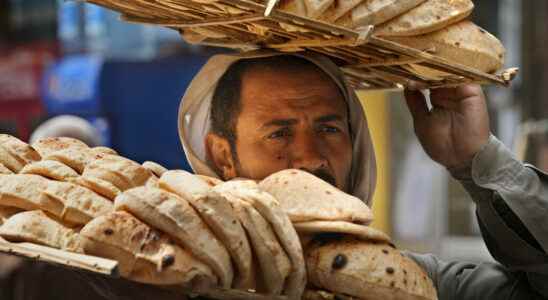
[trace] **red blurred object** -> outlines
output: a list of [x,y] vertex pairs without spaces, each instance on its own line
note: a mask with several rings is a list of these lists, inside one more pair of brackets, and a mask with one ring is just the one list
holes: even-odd
[[26,141],[30,135],[35,123],[43,117],[43,108],[40,96],[41,84],[43,73],[47,65],[55,60],[59,53],[57,45],[52,43],[31,43],[7,48],[0,48],[0,132],[12,134]]

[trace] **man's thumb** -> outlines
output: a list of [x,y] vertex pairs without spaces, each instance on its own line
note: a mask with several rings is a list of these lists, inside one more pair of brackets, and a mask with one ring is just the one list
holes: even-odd
[[407,106],[414,120],[420,119],[424,118],[428,116],[428,109],[425,100],[424,95],[419,91],[414,91],[406,89],[404,92],[405,97]]

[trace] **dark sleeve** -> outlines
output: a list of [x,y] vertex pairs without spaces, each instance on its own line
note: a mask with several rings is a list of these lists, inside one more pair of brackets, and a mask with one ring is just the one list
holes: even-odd
[[540,294],[548,297],[548,176],[532,167],[526,165],[515,159],[509,150],[492,135],[489,142],[475,157],[466,177],[462,171],[458,174],[452,173],[463,185],[477,205],[477,215],[483,237],[490,252],[497,261],[513,272],[522,272],[526,278],[530,287]]
[[428,273],[434,284],[438,292],[438,299],[443,300],[537,300],[546,299],[531,288],[527,276],[524,272],[516,272],[496,263],[485,263],[479,264],[460,262],[446,262],[439,259],[432,255],[422,255],[411,253],[406,253],[406,255],[415,261]]

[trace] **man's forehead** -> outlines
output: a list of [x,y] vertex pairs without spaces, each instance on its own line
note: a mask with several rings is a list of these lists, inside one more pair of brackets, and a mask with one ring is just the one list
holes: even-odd
[[338,86],[331,77],[318,68],[311,67],[304,69],[290,71],[285,69],[271,69],[259,68],[250,70],[244,74],[242,78],[241,95],[243,102],[252,103],[258,106],[263,106],[270,107],[273,105],[279,105],[290,106],[295,108],[319,105],[342,106],[346,106],[343,96]]

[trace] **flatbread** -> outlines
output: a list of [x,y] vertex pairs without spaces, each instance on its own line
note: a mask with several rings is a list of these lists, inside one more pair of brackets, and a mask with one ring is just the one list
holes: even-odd
[[[17,138],[10,135],[4,134],[0,134],[0,148],[3,148],[12,158],[18,162],[18,163],[12,166],[4,164],[14,172],[19,172],[22,166],[40,160],[41,158],[38,152],[30,146]],[[1,157],[6,154],[0,153],[0,164],[5,161]],[[13,169],[9,167],[14,167]]]
[[278,241],[275,233],[272,228],[264,218],[247,202],[236,198],[229,195],[225,195],[232,203],[235,212],[247,233],[259,265],[259,269],[258,274],[262,274],[257,285],[257,292],[266,294],[279,295],[282,293],[286,279],[289,275],[291,270],[291,264],[287,255]]
[[47,199],[47,203],[57,202],[55,206],[58,209],[50,210],[52,214],[58,217],[63,221],[83,225],[95,218],[113,211],[113,205],[111,201],[103,197],[84,187],[72,183],[56,181],[49,181],[46,188],[42,191],[42,195],[41,199]]
[[75,182],[80,185],[85,187],[97,193],[98,194],[103,196],[112,201],[120,194],[123,192],[114,185],[108,181],[93,177],[83,177],[83,176],[76,179]]
[[109,182],[122,192],[131,188],[145,185],[147,181],[153,174],[148,170],[136,162],[126,158],[116,155],[103,155],[88,164],[82,174],[82,178],[91,178],[98,179]]
[[442,29],[447,26],[462,20],[469,16],[472,12],[474,8],[474,3],[470,0],[427,0],[427,1],[405,13],[395,18],[376,27],[373,34],[380,36],[414,36],[433,32]]
[[328,8],[334,4],[335,0],[304,0],[305,6],[306,6],[307,16],[314,19],[320,17]]
[[165,285],[174,284],[193,287],[198,286],[211,286],[216,284],[216,278],[209,267],[196,259],[189,253],[176,244],[165,234],[153,229],[128,213],[120,210],[97,218],[88,223],[80,232],[85,253],[111,259],[118,261],[118,265],[121,276],[135,281],[152,284]]
[[292,222],[315,221],[346,221],[355,223],[366,224],[370,223],[373,218],[372,213],[368,206],[362,201],[355,197],[342,192],[328,183],[304,171],[293,169],[288,169],[272,174],[259,183],[260,188],[274,196],[278,201],[282,210],[287,214]]
[[159,164],[151,161],[145,161],[142,165],[142,166],[150,171],[155,175],[158,177],[161,177],[163,173],[164,173],[168,171],[166,168]]
[[251,204],[272,227],[277,236],[278,240],[290,259],[292,270],[286,282],[284,293],[293,299],[300,299],[303,293],[306,283],[306,272],[302,250],[299,238],[287,215],[281,210],[278,201],[272,195],[260,190],[257,183],[251,180],[244,181],[241,180],[237,181],[230,181],[217,186],[213,190],[223,194],[230,194],[235,197]]
[[97,155],[101,156],[102,155],[118,155],[117,151],[111,148],[103,146],[97,146],[90,149],[90,151],[91,155],[95,156]]
[[22,210],[14,207],[2,206],[0,206],[0,225],[1,225],[9,218],[15,214],[16,214],[23,211]]
[[37,175],[26,175],[14,174],[12,175],[4,175],[0,176],[0,205],[19,208],[23,210],[31,210],[42,209],[48,211],[60,211],[62,208],[57,207],[57,203],[49,201],[42,197],[42,191],[46,189],[49,181],[45,178]]
[[214,187],[215,186],[224,183],[222,182],[225,182],[220,179],[208,176],[202,175],[195,175],[207,183],[210,187]]
[[230,288],[233,280],[233,272],[228,252],[221,242],[217,239],[198,214],[185,200],[176,195],[160,189],[143,187],[140,187],[128,190],[116,198],[115,203],[116,210],[123,210],[128,212],[156,228],[168,234],[178,243],[190,251],[195,257],[208,265],[215,273],[219,277],[221,286],[225,288]]
[[64,181],[68,181],[75,180],[79,175],[75,170],[69,167],[64,164],[57,161],[51,160],[43,160],[28,164],[18,173],[23,174],[33,174],[38,175],[55,180]]
[[397,16],[406,12],[424,2],[426,0],[365,0],[344,17],[338,20],[337,24],[348,27],[355,28],[370,25],[377,25],[385,22]]
[[[435,32],[423,35],[410,37],[386,37],[387,39],[407,46],[421,50],[433,50],[435,55],[442,57],[452,62],[461,64],[488,73],[494,73],[500,69],[504,64],[505,54],[506,50],[498,39],[473,23],[465,20]],[[427,78],[442,78],[449,75],[447,73],[415,64],[411,66],[419,76],[423,76]]]
[[362,2],[365,0],[338,0],[320,16],[319,19],[325,21],[329,23],[335,23],[339,19],[349,12]]
[[342,221],[313,221],[307,222],[294,223],[295,230],[300,234],[336,233],[340,233],[347,234],[362,240],[367,240],[381,242],[390,242],[390,238],[384,233],[371,227]]
[[255,288],[255,275],[252,268],[252,258],[250,245],[244,230],[227,199],[217,193],[211,191],[211,187],[199,177],[185,171],[177,170],[173,170],[164,173],[160,179],[159,184],[160,188],[176,194],[186,200],[198,212],[200,216],[213,232],[217,238],[221,240],[229,252],[235,265],[236,273],[233,286],[236,288],[245,289]]
[[0,175],[5,175],[14,174],[13,172],[0,162]]
[[73,252],[84,253],[79,235],[76,231],[65,226],[61,223],[46,215],[43,211],[36,210],[18,213],[9,218],[0,228],[0,236],[9,241],[14,242],[30,242],[68,251]]
[[0,146],[0,163],[7,168],[13,173],[17,173],[24,167],[25,163],[19,160],[13,155],[3,147]]
[[84,143],[74,138],[62,137],[53,137],[41,139],[32,144],[32,146],[41,156],[43,160],[53,160],[58,161],[72,168],[80,174],[82,173],[87,163],[92,159],[89,147]]
[[312,244],[306,251],[305,255],[309,279],[309,283],[315,286],[337,294],[342,294],[358,298],[367,295],[367,299],[390,299],[437,300],[437,294],[432,282],[426,273],[412,260],[404,255],[398,250],[385,243],[368,243],[354,238],[346,238],[329,241],[318,241]]
[[290,13],[301,16],[307,16],[307,12],[306,7],[304,0],[280,0],[278,4],[278,9],[282,11]]

